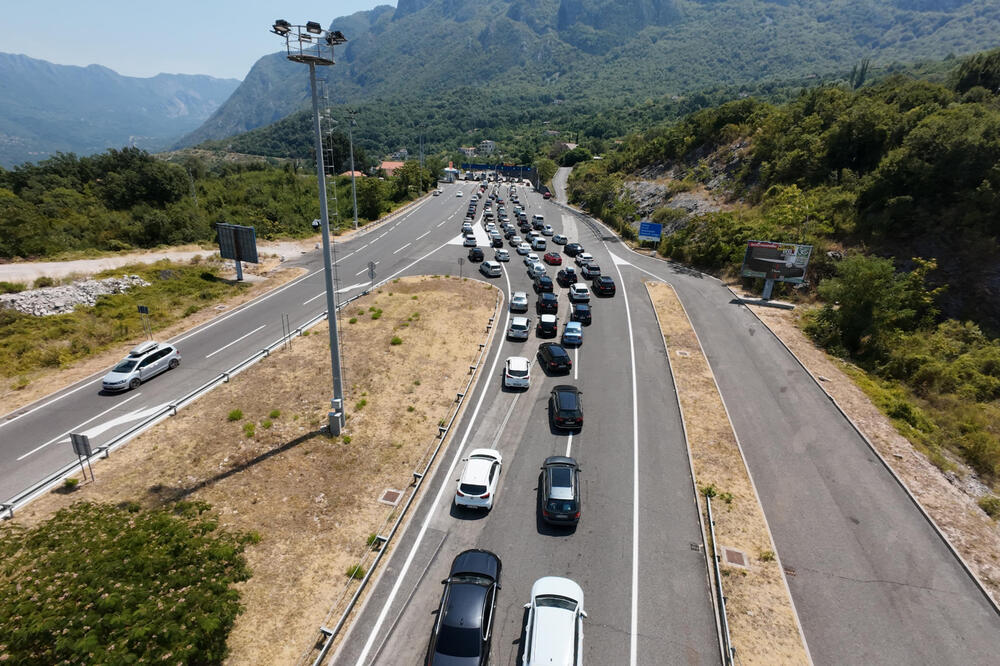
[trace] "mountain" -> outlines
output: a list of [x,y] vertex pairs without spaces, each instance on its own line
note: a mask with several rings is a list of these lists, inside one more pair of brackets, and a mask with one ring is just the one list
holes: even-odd
[[89,154],[130,144],[153,150],[161,149],[204,122],[239,85],[239,80],[196,75],[161,74],[148,78],[126,77],[98,64],[85,67],[59,65],[21,55],[0,53],[0,165],[7,167],[27,161],[39,161],[59,151]]
[[[332,104],[358,104],[376,98],[385,103],[432,101],[464,85],[490,96],[503,95],[536,105],[582,101],[596,110],[623,104],[636,104],[665,95],[682,95],[710,87],[826,75],[848,69],[865,57],[880,65],[972,53],[992,46],[1000,29],[1000,6],[993,0],[399,0],[397,7],[384,6],[333,20],[331,29],[341,30],[350,40],[337,50],[337,65],[318,69]],[[308,79],[303,66],[286,61],[283,52],[262,57],[236,91],[205,124],[179,142],[181,146],[222,138],[272,123],[308,103]]]

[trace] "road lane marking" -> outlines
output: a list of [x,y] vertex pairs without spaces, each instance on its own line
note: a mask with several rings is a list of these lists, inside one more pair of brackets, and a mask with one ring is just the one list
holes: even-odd
[[19,462],[31,455],[50,445],[63,439],[72,433],[76,432],[81,427],[120,407],[126,403],[142,395],[143,393],[139,392],[123,401],[79,424],[54,438],[24,454],[15,460]]
[[630,640],[630,666],[637,666],[638,616],[638,603],[639,581],[638,576],[639,554],[639,459],[637,377],[635,359],[635,348],[629,301],[619,263],[613,260],[613,264],[618,274],[625,306],[629,344],[631,372],[633,456],[633,516],[631,599]]
[[211,353],[205,356],[205,358],[209,358],[246,338],[267,326],[264,324],[251,331],[227,344]]
[[491,445],[491,448],[496,449],[503,432],[513,412],[515,406],[520,395],[520,393],[514,395],[514,398],[510,405],[506,414],[499,427]]
[[392,253],[394,255],[398,253],[411,245],[411,243],[406,243],[405,245],[399,248]]
[[571,455],[573,439],[573,434],[571,431],[568,437],[565,455],[566,457],[570,457]]
[[377,240],[379,240],[382,238],[386,235],[387,235],[388,231],[384,232],[379,236],[375,239]]
[[339,258],[334,264],[335,265],[339,264],[339,262],[345,260],[357,252],[358,251],[354,251],[350,253]]
[[315,296],[303,302],[302,305],[305,305],[325,295],[326,291],[322,291],[324,292],[321,292]]
[[[339,289],[334,293],[338,294],[347,292],[360,287],[364,287],[370,285],[369,281],[364,283],[359,283],[346,287]],[[321,295],[325,295],[324,291]]]
[[363,250],[363,249],[367,248],[370,244],[371,243],[366,243],[366,244],[360,247],[357,251]]
[[415,240],[419,240],[426,236],[431,232],[429,231],[428,231],[423,234],[417,237]]
[[[369,267],[365,267],[360,271],[355,274],[356,277],[360,275],[369,271]],[[379,260],[372,262],[377,266],[380,262],[380,260]]]
[[95,379],[65,393],[51,400],[0,423],[0,428],[13,422],[22,417],[48,406],[53,403],[101,380],[101,378],[95,378]]
[[437,225],[437,227],[441,227],[442,226],[448,222],[448,219],[444,220]]
[[574,380],[578,380],[579,360],[579,346],[574,349]]
[[[446,474],[442,478],[444,479],[428,511],[412,546],[399,572],[396,576],[395,581],[356,663],[361,664],[365,662],[384,623],[390,608],[410,567],[445,492],[450,486],[447,480],[452,478],[457,464],[467,443],[488,390],[488,385],[483,385],[475,408],[471,416],[460,443],[456,450]],[[494,375],[503,347],[502,339],[497,347],[492,366],[486,378]],[[510,318],[509,308],[505,308],[505,321],[502,330],[507,330]],[[507,293],[510,294],[510,281],[505,272]],[[444,243],[425,257],[448,244]]]

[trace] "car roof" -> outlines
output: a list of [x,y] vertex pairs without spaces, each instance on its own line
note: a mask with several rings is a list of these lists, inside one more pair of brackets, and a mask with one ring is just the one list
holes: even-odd
[[574,581],[567,578],[552,576],[548,576],[537,579],[533,584],[531,591],[531,598],[533,599],[539,596],[551,595],[562,596],[574,600],[582,607],[584,598],[583,591],[581,587]]
[[525,298],[526,300],[527,296],[527,292],[517,291],[512,293],[512,299]]
[[495,462],[495,458],[489,457],[475,456],[470,454],[461,476],[461,483],[466,484],[487,485],[489,478],[489,472]]
[[527,326],[528,322],[528,317],[519,316],[517,317],[513,317],[511,321],[512,326],[516,325]]
[[144,355],[158,348],[161,345],[155,341],[148,341],[141,343],[130,350],[129,355],[131,357],[136,357]]
[[579,322],[575,322],[571,321],[566,323],[566,329],[577,329],[581,331],[582,331],[582,326]]
[[516,370],[528,370],[529,362],[527,358],[518,356],[510,357],[507,359],[507,363],[510,368]]
[[547,342],[540,345],[540,348],[544,347],[551,355],[556,356],[563,356],[568,357],[568,353],[560,344],[549,342]]
[[501,565],[499,557],[490,551],[479,549],[469,549],[461,553],[454,558],[450,574],[452,576],[465,573],[484,575],[488,576],[495,580],[499,578]]
[[544,292],[541,294],[539,294],[539,300],[558,300],[558,297],[554,293],[550,292]]
[[542,314],[540,318],[542,322],[547,322],[556,323],[556,316],[552,314]]

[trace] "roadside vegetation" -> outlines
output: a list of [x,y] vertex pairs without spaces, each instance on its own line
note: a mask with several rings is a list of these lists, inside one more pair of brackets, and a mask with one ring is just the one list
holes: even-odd
[[39,371],[66,367],[85,357],[141,336],[143,329],[137,305],[147,305],[154,333],[220,300],[248,289],[248,283],[235,283],[220,277],[220,264],[203,262],[180,264],[164,260],[151,265],[141,264],[127,266],[98,274],[97,279],[135,273],[148,282],[151,286],[134,288],[125,293],[100,296],[93,307],[80,306],[70,313],[39,317],[20,313],[10,308],[0,308],[0,376],[7,380],[13,379],[16,389],[28,385],[30,375]]
[[623,184],[640,172],[660,174],[669,196],[709,186],[716,198],[726,198],[734,209],[695,216],[665,205],[649,216],[670,226],[657,250],[663,255],[731,278],[737,274],[748,239],[811,243],[815,247],[808,274],[809,288],[795,291],[781,284],[775,295],[807,303],[818,297],[822,303],[806,317],[805,331],[820,345],[855,364],[866,379],[861,384],[906,435],[944,469],[956,458],[966,463],[996,489],[1000,476],[1000,306],[996,300],[1000,191],[1000,50],[969,57],[955,68],[946,84],[896,76],[867,86],[856,75],[848,85],[828,85],[809,89],[787,104],[773,105],[750,98],[729,102],[631,136],[602,160],[579,163],[569,181],[570,199],[633,239],[638,206]]
[[0,529],[0,624],[4,628],[0,642],[0,661],[22,664],[90,663],[221,663],[227,654],[226,640],[242,608],[236,584],[251,576],[243,552],[246,543],[255,543],[260,537],[221,529],[206,502],[184,502],[167,507],[143,509],[135,502],[119,504],[80,502],[59,511],[47,521],[28,527],[15,523]]

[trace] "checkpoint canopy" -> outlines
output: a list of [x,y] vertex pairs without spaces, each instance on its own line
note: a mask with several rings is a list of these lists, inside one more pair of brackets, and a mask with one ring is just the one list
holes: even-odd
[[806,270],[812,249],[811,245],[750,240],[748,243],[741,271],[741,276],[799,284],[803,283]]

